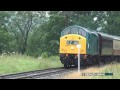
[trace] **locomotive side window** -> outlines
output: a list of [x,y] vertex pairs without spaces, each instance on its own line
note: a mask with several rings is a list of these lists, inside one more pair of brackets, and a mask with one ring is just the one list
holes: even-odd
[[83,36],[86,36],[86,32],[82,29],[80,27],[79,31],[79,34]]
[[86,36],[86,33],[83,29],[82,34],[84,36]]

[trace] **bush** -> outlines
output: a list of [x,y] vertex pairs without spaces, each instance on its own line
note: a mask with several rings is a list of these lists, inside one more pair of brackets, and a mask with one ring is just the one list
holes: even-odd
[[41,54],[42,59],[43,58],[47,58],[48,57],[48,53],[46,52],[45,52]]
[[36,50],[27,49],[26,54],[30,56],[37,57],[38,57],[42,54],[42,50],[39,48]]
[[50,60],[56,61],[54,60],[59,60],[59,56],[52,56],[51,55]]

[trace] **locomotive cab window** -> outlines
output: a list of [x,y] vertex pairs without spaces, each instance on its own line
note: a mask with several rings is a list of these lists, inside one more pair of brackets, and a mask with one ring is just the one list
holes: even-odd
[[63,33],[63,35],[71,34],[70,33],[70,28],[66,29]]
[[66,28],[61,34],[61,36],[63,36],[69,34],[76,34],[81,35],[85,37],[86,35],[86,31],[83,29],[79,27],[68,27],[70,28]]
[[78,27],[72,27],[71,30],[71,34],[78,34],[79,32],[78,31]]

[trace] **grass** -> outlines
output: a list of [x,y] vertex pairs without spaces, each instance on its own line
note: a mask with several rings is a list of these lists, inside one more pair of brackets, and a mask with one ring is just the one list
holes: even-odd
[[120,79],[120,63],[118,63],[114,62],[116,63],[112,63],[108,65],[107,64],[107,68],[101,72],[106,73],[113,73],[113,75],[107,76],[95,76],[91,78],[94,79]]
[[78,71],[73,72],[64,76],[64,77],[61,78],[66,79],[91,79],[93,77],[91,76],[85,75],[84,77],[84,72],[85,74],[94,73],[98,73],[105,69],[105,67],[89,67],[91,68],[81,69],[79,74]]
[[39,70],[51,68],[61,67],[63,66],[60,61],[58,56],[52,56],[48,58],[44,59],[36,59],[29,56],[23,55],[12,55],[8,56],[0,57],[0,74],[6,74],[15,73],[29,71],[35,70]]
[[[104,65],[105,66],[99,67],[91,67],[80,71],[82,72],[79,73],[76,71],[77,72],[73,72],[64,76],[64,77],[61,78],[66,79],[120,79],[120,63],[114,62],[113,63]],[[87,76],[89,75],[85,76],[82,76],[83,73],[88,73],[86,74],[94,73],[92,74],[97,73],[113,73],[113,77],[112,75],[106,76]]]

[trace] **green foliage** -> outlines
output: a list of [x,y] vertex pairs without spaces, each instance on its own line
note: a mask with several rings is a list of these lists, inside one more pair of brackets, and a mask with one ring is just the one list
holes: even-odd
[[113,63],[112,63],[106,66],[106,69],[101,72],[104,73],[113,73],[113,75],[105,76],[95,76],[91,78],[94,79],[120,79],[120,64],[115,62]]
[[[100,27],[101,27],[103,32],[107,31],[106,30],[105,28],[107,28],[108,24],[104,23],[108,21],[109,23],[109,18],[107,21],[108,16],[105,15],[109,14],[109,12],[103,11],[52,11],[48,14],[50,14],[50,16],[47,22],[41,25],[37,31],[33,32],[33,33],[29,39],[29,44],[28,49],[30,49],[29,52],[32,52],[42,54],[42,52],[48,52],[50,56],[51,55],[58,55],[59,51],[59,44],[60,34],[62,30],[66,27],[70,25],[79,25],[90,29],[95,31],[96,30]],[[109,28],[107,30],[108,32],[106,33],[110,32],[110,29],[111,29],[113,31],[114,28]],[[93,19],[96,18],[96,20]],[[113,27],[112,24],[111,27]],[[33,37],[35,38],[32,38]]]
[[11,11],[13,12],[9,12],[10,18],[8,20],[11,22],[9,23],[8,24],[8,29],[9,29],[12,34],[13,32],[14,37],[16,40],[16,44],[18,48],[18,52],[19,52],[23,54],[26,52],[26,49],[28,45],[28,40],[29,36],[33,30],[37,29],[39,25],[41,25],[45,20],[43,16],[44,16],[44,12],[40,11],[42,12],[28,11],[18,11],[20,12],[16,11]]
[[34,47],[35,48],[31,49],[33,52],[37,52],[37,49],[42,49],[42,52],[47,52],[51,55],[55,55],[59,53],[59,40],[61,31],[65,28],[64,19],[64,17],[60,16],[58,16],[54,15],[56,16],[51,16],[48,22],[47,22],[40,26],[40,29],[36,32],[32,33],[34,34],[31,36],[35,38],[31,38],[29,41],[30,44],[28,48]]
[[46,17],[46,12],[44,11],[4,11],[6,12],[1,11],[0,14],[0,53],[9,51],[11,52],[16,51],[14,52],[24,53],[28,55],[37,57],[41,55],[43,52],[47,52],[49,55],[58,55],[59,53],[59,44],[60,34],[63,29],[71,25],[79,25],[90,29],[91,30],[96,31],[96,30],[104,32],[109,34],[116,35],[120,36],[120,11],[51,11],[47,12],[49,15],[49,17]]
[[43,53],[42,53],[41,57],[44,58],[48,58],[48,54],[49,53],[45,52]]
[[63,67],[63,66],[59,60],[59,57],[57,56],[53,56],[51,57],[55,59],[54,60],[50,58],[41,59],[33,58],[29,56],[17,54],[18,55],[13,55],[0,57],[0,74],[4,74],[15,73],[28,71],[37,70],[47,69],[50,68]]
[[36,49],[36,52],[34,48],[30,48],[32,49],[27,49],[26,54],[27,55],[33,56],[34,57],[38,57],[42,54],[42,50],[40,48]]
[[107,23],[105,26],[104,32],[114,35],[120,36],[120,11],[110,11],[106,13],[108,14],[107,15],[105,19],[106,19]]
[[7,29],[5,25],[7,22],[6,18],[9,16],[4,12],[0,12],[0,53],[10,51],[11,50],[10,45],[11,47],[12,35],[11,36]]

